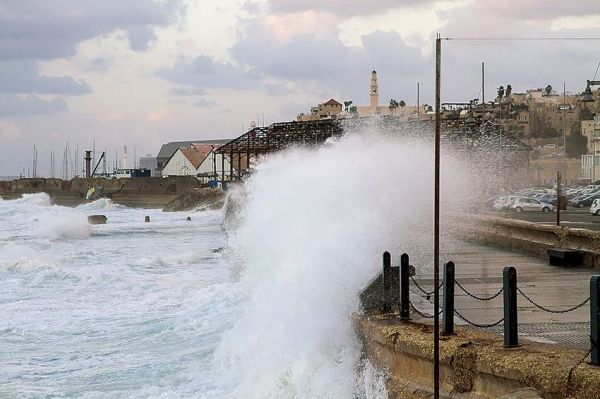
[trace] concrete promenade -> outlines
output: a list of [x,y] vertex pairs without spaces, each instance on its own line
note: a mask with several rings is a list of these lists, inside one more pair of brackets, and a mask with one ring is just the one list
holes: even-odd
[[[591,276],[600,272],[593,269],[550,266],[545,258],[528,256],[519,253],[462,242],[450,252],[441,255],[441,262],[452,260],[456,266],[456,280],[473,294],[482,297],[488,297],[497,293],[502,286],[502,274],[504,266],[514,266],[517,271],[517,286],[534,301],[543,306],[555,310],[567,309],[583,302],[589,295],[589,284]],[[589,349],[589,302],[578,309],[567,313],[558,314],[548,313],[533,306],[522,296],[518,294],[518,306],[519,338],[540,342],[560,344],[567,347],[585,350]],[[479,324],[488,324],[495,323],[503,317],[503,295],[489,301],[479,301],[469,297],[456,285],[455,290],[455,308],[467,319]],[[433,298],[428,299],[411,281],[411,300],[419,310],[431,314]],[[418,267],[415,279],[426,291],[433,291],[433,274],[420,274]],[[498,326],[485,329],[488,331],[502,333],[503,326],[501,322]],[[413,312],[410,316],[416,321],[425,321]],[[457,325],[465,324],[461,319],[454,317]],[[443,273],[440,269],[440,280]]]

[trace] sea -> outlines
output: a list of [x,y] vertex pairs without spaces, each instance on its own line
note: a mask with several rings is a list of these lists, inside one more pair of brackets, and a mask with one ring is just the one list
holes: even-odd
[[[27,194],[16,200],[0,200],[0,398],[388,398],[385,370],[378,370],[362,355],[362,345],[353,327],[352,316],[359,312],[358,293],[381,268],[381,252],[393,249],[393,263],[397,263],[401,248],[417,249],[430,245],[431,195],[431,172],[432,156],[429,146],[365,133],[333,140],[318,148],[293,148],[262,159],[245,183],[231,188],[224,209],[177,212],[123,207],[105,198],[72,208],[54,205],[47,193]],[[103,225],[88,225],[87,215],[105,214],[109,221]],[[461,191],[459,181],[449,185]]]

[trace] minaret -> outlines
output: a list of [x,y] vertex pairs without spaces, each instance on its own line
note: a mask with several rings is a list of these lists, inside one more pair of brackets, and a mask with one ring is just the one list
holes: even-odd
[[378,109],[378,93],[377,74],[375,70],[374,71],[373,69],[371,78],[370,97],[370,104],[373,114],[376,114]]

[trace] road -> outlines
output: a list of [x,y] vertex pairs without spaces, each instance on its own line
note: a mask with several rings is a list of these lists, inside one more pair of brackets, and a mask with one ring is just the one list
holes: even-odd
[[[589,211],[589,207],[583,208],[578,208],[568,207],[566,211],[560,211],[561,225],[569,227],[591,229],[600,231],[600,216],[593,216]],[[492,212],[488,214],[492,216],[510,218],[545,224],[550,224],[555,225],[556,223],[557,216],[556,212],[547,213],[537,212],[524,212],[520,213],[508,212]]]

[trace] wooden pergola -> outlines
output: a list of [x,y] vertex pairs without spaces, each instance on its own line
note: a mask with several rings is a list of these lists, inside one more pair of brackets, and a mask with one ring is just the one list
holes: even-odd
[[245,171],[250,168],[250,161],[252,157],[257,157],[261,155],[275,152],[293,146],[311,146],[321,144],[331,137],[343,135],[343,129],[339,121],[332,119],[325,119],[314,121],[298,121],[275,123],[265,127],[256,127],[216,149],[215,153],[222,154],[221,171],[221,176],[225,176],[225,157],[229,158],[229,181],[239,180]]

